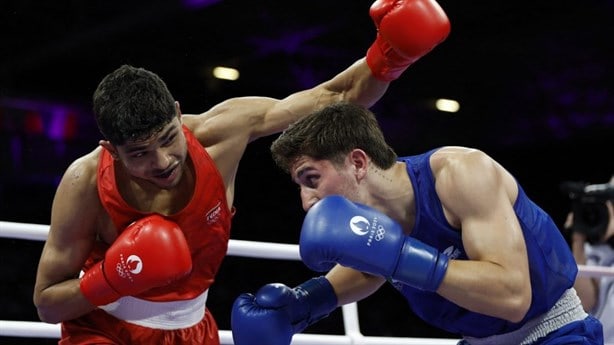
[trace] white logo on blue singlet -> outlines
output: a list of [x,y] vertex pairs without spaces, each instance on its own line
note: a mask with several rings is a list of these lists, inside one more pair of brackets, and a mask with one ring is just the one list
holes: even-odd
[[462,252],[458,249],[453,246],[450,246],[443,251],[443,253],[451,259],[455,259],[459,257],[460,256]]

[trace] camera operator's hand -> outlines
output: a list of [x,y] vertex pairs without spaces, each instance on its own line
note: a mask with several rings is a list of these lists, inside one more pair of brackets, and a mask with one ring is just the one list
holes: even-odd
[[[569,211],[563,228],[570,233],[571,245],[572,252],[577,265],[586,265],[585,243],[587,242],[587,237],[583,232],[573,231],[573,213]],[[586,312],[590,312],[593,307],[595,306],[597,293],[597,285],[595,280],[589,277],[585,277],[577,276],[574,286],[581,300],[583,308]]]
[[571,248],[577,264],[582,265],[586,264],[586,258],[584,250],[584,246],[587,240],[587,237],[583,232],[573,231],[573,212],[569,212],[567,216],[564,224],[564,228],[566,232],[570,233],[571,244]]
[[606,242],[614,236],[614,204],[612,200],[607,200],[606,204],[608,211],[608,223],[605,234],[604,239]]

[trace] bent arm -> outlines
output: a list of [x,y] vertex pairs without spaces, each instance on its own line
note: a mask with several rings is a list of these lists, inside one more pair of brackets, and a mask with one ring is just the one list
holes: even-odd
[[[83,297],[79,287],[79,273],[95,241],[96,236],[95,225],[97,208],[94,203],[98,203],[95,185],[95,179],[89,166],[91,163],[82,158],[73,163],[67,170],[59,185],[53,202],[50,229],[39,262],[34,290],[33,300],[41,320],[50,323],[56,323],[78,317],[92,310],[93,306]],[[93,177],[95,186],[91,187]]]
[[[442,160],[441,168],[434,168],[436,177],[436,189],[446,210],[456,218],[461,227],[463,244],[469,260],[450,260],[445,277],[437,292],[453,302],[472,311],[516,322],[520,321],[528,311],[531,301],[531,288],[526,245],[523,234],[513,208],[513,204],[517,195],[517,187],[513,178],[498,164],[485,154],[476,150],[455,152]],[[445,149],[435,154],[446,156]]]

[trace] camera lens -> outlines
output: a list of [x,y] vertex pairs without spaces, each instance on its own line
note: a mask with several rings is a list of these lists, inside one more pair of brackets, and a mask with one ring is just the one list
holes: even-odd
[[609,218],[607,206],[604,202],[598,202],[581,200],[573,204],[572,208],[574,220],[573,223],[572,230],[587,235],[587,241],[592,244],[600,242],[605,234]]

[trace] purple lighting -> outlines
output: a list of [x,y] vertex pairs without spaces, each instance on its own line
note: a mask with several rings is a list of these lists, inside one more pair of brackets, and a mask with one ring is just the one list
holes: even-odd
[[192,9],[198,9],[210,6],[219,2],[221,2],[221,0],[182,0],[182,3],[185,8]]
[[76,136],[78,123],[77,122],[77,116],[75,112],[68,108],[62,107],[57,107],[52,110],[51,115],[51,123],[49,128],[48,137],[52,139],[59,140],[68,140],[72,139]]

